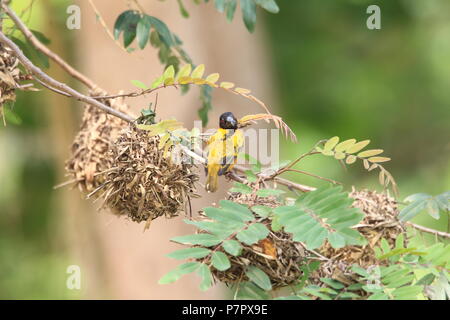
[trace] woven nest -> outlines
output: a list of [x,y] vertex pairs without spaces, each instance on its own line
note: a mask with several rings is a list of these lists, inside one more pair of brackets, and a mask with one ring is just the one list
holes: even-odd
[[[112,160],[107,154],[111,144],[118,136],[119,132],[128,125],[126,122],[116,117],[109,115],[103,111],[90,105],[86,105],[80,130],[75,138],[71,148],[71,156],[66,162],[66,170],[69,175],[75,182],[81,192],[88,193],[98,188],[105,181],[102,173],[111,167]],[[128,113],[128,106],[124,104],[122,99],[109,99],[102,102],[107,105],[122,112]],[[105,95],[107,93],[100,90],[96,90],[90,93],[93,96]]]
[[349,268],[355,263],[364,268],[382,264],[375,256],[374,248],[380,246],[381,239],[385,238],[392,247],[398,235],[404,232],[404,229],[397,219],[398,211],[396,201],[388,195],[367,190],[357,191],[353,190],[349,196],[355,199],[353,207],[360,208],[365,214],[365,218],[355,227],[367,240],[368,244],[364,246],[347,246],[343,248],[337,249],[332,248],[328,242],[321,247],[319,252],[330,260],[321,264],[320,268],[314,276],[317,279],[321,277],[329,277],[347,284],[350,284],[354,282],[355,277]]
[[16,89],[21,78],[20,70],[18,66],[20,61],[12,54],[12,50],[0,44],[0,111],[6,102],[14,102],[16,99],[15,89]]
[[196,196],[194,183],[198,180],[194,165],[182,162],[177,164],[170,157],[164,158],[162,150],[158,149],[159,137],[148,137],[148,132],[131,127],[123,130],[106,155],[111,163],[108,170],[102,177],[104,181],[98,189],[98,193],[104,200],[104,205],[112,209],[113,213],[127,216],[134,221],[139,222],[145,221],[149,223],[154,219],[163,215],[167,218],[175,217],[182,211],[186,212],[190,205],[190,197]]
[[[225,271],[211,270],[215,279],[228,285],[249,280],[245,275],[246,268],[251,265],[257,267],[266,273],[269,277],[274,289],[286,286],[297,282],[302,273],[300,268],[305,262],[307,253],[300,243],[293,242],[291,235],[282,231],[274,233],[271,229],[271,220],[267,219],[261,221],[271,231],[268,237],[251,246],[241,243],[243,250],[240,256],[236,257],[227,253],[220,248],[216,249],[225,253],[231,262],[231,267]],[[280,205],[275,198],[269,197],[254,197],[250,195],[245,195],[234,193],[228,199],[233,201],[250,206],[259,205],[265,205],[273,208]]]

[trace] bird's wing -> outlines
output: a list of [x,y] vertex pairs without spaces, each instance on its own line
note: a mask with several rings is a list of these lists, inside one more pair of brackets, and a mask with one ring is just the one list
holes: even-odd
[[239,130],[236,130],[232,138],[233,140],[233,144],[235,148],[235,152],[238,153],[239,153],[240,149],[243,147],[245,139],[243,131],[238,129]]

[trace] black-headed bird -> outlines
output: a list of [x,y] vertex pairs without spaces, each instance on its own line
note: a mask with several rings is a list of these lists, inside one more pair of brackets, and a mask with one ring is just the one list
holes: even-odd
[[218,187],[218,176],[224,175],[227,171],[228,173],[236,163],[238,154],[244,143],[244,135],[242,130],[239,130],[239,122],[231,112],[226,112],[221,115],[219,119],[219,129],[210,138],[207,143],[207,156],[206,171],[207,177],[205,187],[208,192],[215,192]]

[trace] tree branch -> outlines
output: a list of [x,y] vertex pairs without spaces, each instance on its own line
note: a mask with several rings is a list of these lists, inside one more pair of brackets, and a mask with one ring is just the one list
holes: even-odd
[[6,13],[13,21],[18,28],[37,50],[44,54],[56,63],[69,74],[74,78],[78,80],[84,84],[90,89],[97,88],[96,84],[91,80],[82,74],[71,66],[58,55],[52,51],[37,39],[34,35],[14,12],[6,4],[2,3],[1,6]]
[[67,85],[56,80],[52,78],[45,73],[39,68],[32,63],[23,53],[17,45],[11,40],[2,32],[0,32],[0,42],[12,49],[19,60],[26,69],[36,78],[40,80],[49,86],[55,89],[56,92],[61,91],[69,95],[79,101],[81,101],[94,106],[104,111],[125,121],[129,122],[133,122],[135,119],[128,115],[114,109],[96,100],[91,97],[84,95],[73,89]]
[[413,222],[406,222],[406,224],[412,227],[417,230],[433,234],[437,236],[446,237],[446,238],[450,238],[450,233],[440,231],[426,227],[412,223]]

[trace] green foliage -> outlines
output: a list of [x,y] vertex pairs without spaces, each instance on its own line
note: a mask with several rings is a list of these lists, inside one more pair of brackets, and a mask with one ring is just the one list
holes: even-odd
[[392,249],[385,240],[381,242],[381,248],[376,248],[377,257],[381,260],[387,259],[390,263],[386,266],[376,266],[372,268],[364,269],[355,265],[352,270],[361,276],[361,281],[367,283],[362,288],[370,294],[368,299],[398,299],[396,300],[425,298],[434,299],[441,299],[450,298],[450,272],[450,245],[445,245],[442,243],[437,243],[429,247],[421,246],[417,248],[404,246],[404,239],[401,235],[396,241],[395,245]]
[[[32,62],[38,66],[48,69],[50,67],[49,58],[44,54],[39,51],[32,45],[27,41],[17,37],[13,36],[11,36],[11,40],[19,47],[26,57],[28,57]],[[35,31],[33,33],[37,38],[39,34],[42,40],[44,39],[42,34]]]
[[[158,56],[160,61],[167,68],[174,68],[174,72],[178,70],[181,62],[192,64],[192,60],[188,54],[182,49],[182,42],[177,35],[171,32],[167,25],[164,22],[157,18],[146,14],[131,10],[127,10],[118,16],[115,22],[114,29],[114,36],[117,41],[123,33],[123,45],[130,50],[130,46],[136,38],[138,46],[142,51],[150,43],[154,48],[158,49]],[[211,88],[204,86],[201,90],[200,98],[202,105],[199,114],[202,120],[207,124],[207,114],[212,108]],[[148,88],[143,83],[134,81],[140,89]],[[184,94],[188,90],[188,86],[182,86]],[[182,5],[181,0],[178,4]]]
[[[227,20],[231,22],[233,20],[237,5],[239,1],[242,13],[243,21],[246,27],[249,32],[253,32],[255,28],[256,20],[256,16],[257,6],[258,6],[271,13],[275,14],[279,12],[279,8],[275,0],[218,0],[214,0],[214,5],[217,10],[221,13],[225,13]],[[180,11],[183,17],[188,18],[189,14],[184,7],[182,0],[178,0]],[[198,5],[202,0],[193,0]],[[209,2],[209,0],[203,0],[204,3]]]
[[416,216],[421,212],[426,209],[428,214],[435,219],[438,220],[441,212],[450,212],[450,190],[443,193],[435,196],[423,193],[419,193],[411,195],[405,198],[403,202],[409,203],[406,207],[401,210],[399,217],[401,221],[408,221],[412,219]]
[[[201,95],[202,107],[198,110],[198,114],[204,125],[208,124],[208,114],[211,109],[212,111],[211,94],[213,88],[220,88],[253,101],[257,103],[267,110],[267,108],[264,103],[251,94],[250,90],[243,88],[235,87],[234,83],[224,81],[222,82],[218,82],[220,76],[218,73],[214,73],[204,76],[205,67],[204,64],[200,64],[193,69],[192,65],[189,63],[181,67],[178,65],[168,65],[163,74],[154,80],[151,84],[149,88],[144,91],[148,92],[168,86],[179,86],[186,89],[189,85],[196,85],[201,87]],[[271,116],[277,125],[281,118],[270,115],[265,116]],[[139,81],[134,84],[141,88],[147,85]]]
[[19,125],[22,124],[22,120],[20,116],[15,112],[13,110],[14,103],[9,101],[4,103],[4,105],[0,106],[0,119],[4,118],[3,119],[3,124],[10,123],[15,125]]
[[[199,271],[202,277],[202,282],[201,286],[204,290],[209,286],[209,268],[214,268],[220,271],[225,271],[231,267],[231,263],[226,253],[232,256],[239,256],[242,254],[243,244],[248,245],[252,245],[267,237],[269,233],[269,229],[262,222],[262,218],[254,213],[249,207],[227,200],[221,200],[219,203],[220,207],[208,207],[204,209],[205,215],[211,220],[205,221],[197,221],[185,220],[185,223],[196,226],[200,231],[195,234],[176,237],[170,240],[190,246],[189,248],[182,249],[172,252],[168,256],[175,259],[196,259],[201,265]],[[251,265],[246,269],[246,274],[251,282],[263,289],[270,290],[271,286],[268,276],[261,270]],[[160,283],[167,283],[175,281],[184,273],[177,268],[164,276]]]
[[250,266],[247,270],[246,272],[246,276],[255,284],[262,289],[268,291],[272,290],[272,287],[271,282],[269,278],[265,272],[258,268],[254,266]]
[[397,193],[397,186],[393,176],[379,163],[390,161],[390,158],[378,156],[384,151],[381,149],[374,149],[361,151],[370,143],[370,140],[366,140],[358,142],[354,139],[349,139],[339,143],[340,137],[335,136],[325,141],[322,147],[317,146],[316,150],[326,156],[331,156],[345,164],[354,164],[358,159],[362,161],[365,169],[371,171],[375,169],[379,169],[379,182],[386,188],[390,185],[392,185],[394,192]]
[[298,198],[293,206],[282,206],[273,210],[274,214],[279,218],[279,223],[284,227],[285,231],[292,233],[294,241],[301,241],[305,243],[309,249],[319,248],[326,239],[335,248],[340,248],[346,245],[355,244],[364,244],[364,238],[355,230],[350,228],[357,224],[363,218],[363,214],[358,209],[350,207],[354,200],[349,198],[347,193],[343,192],[341,187],[324,187],[304,194]]

